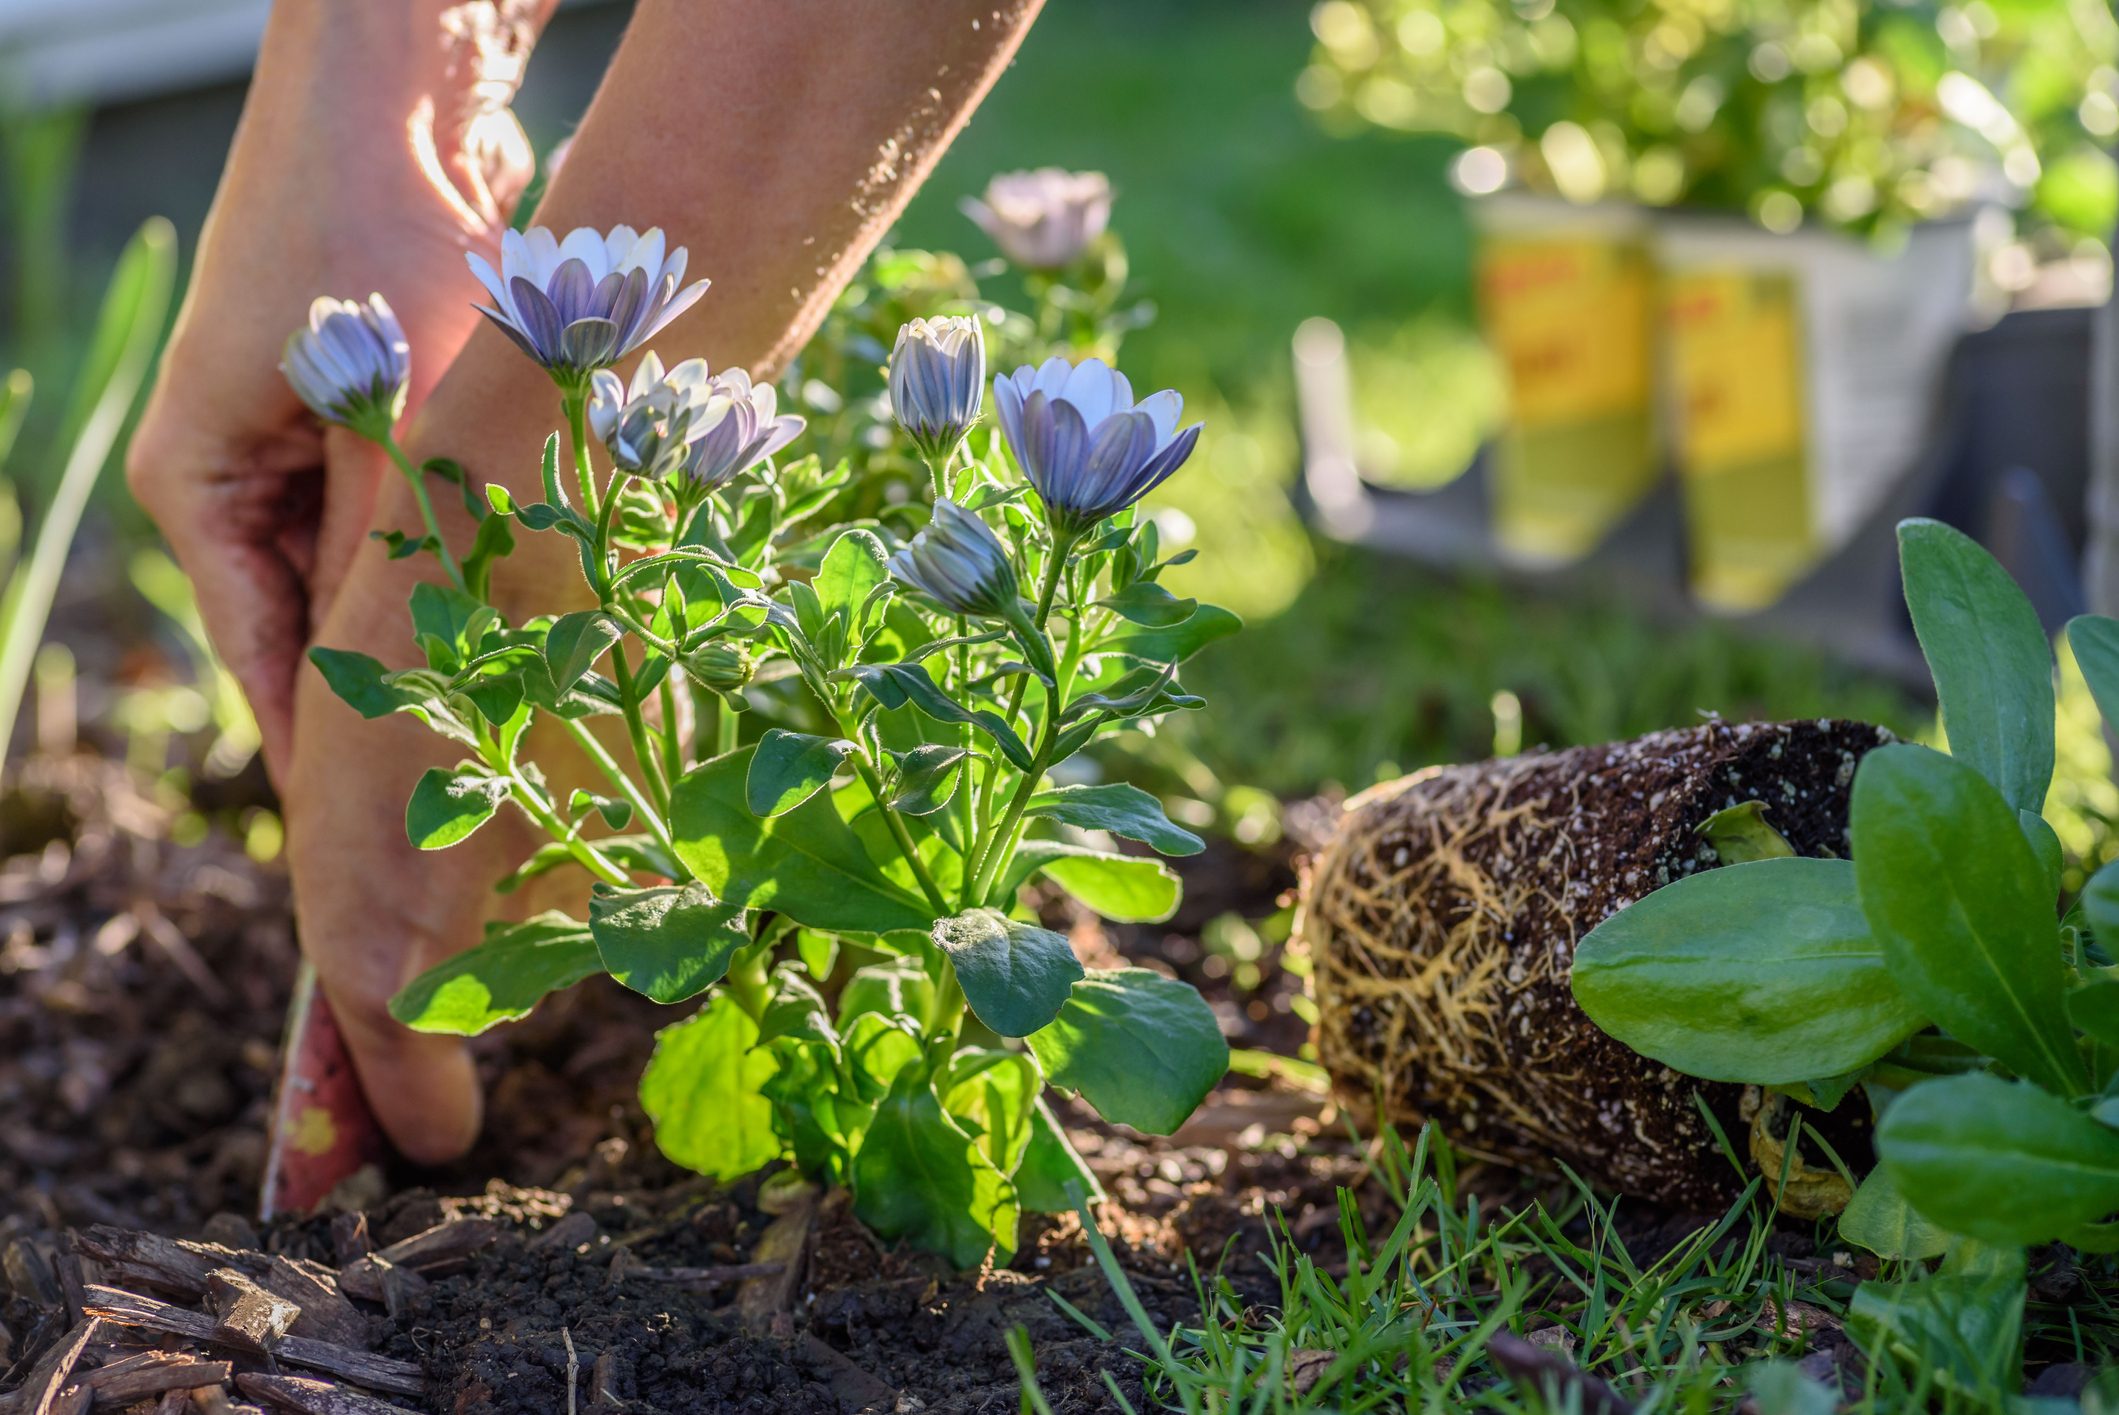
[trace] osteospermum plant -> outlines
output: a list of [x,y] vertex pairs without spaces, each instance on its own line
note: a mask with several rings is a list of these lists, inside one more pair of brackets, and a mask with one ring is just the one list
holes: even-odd
[[[392,538],[394,554],[431,550],[450,571],[412,596],[417,665],[393,670],[366,656],[322,647],[311,655],[333,688],[366,717],[409,711],[463,750],[460,764],[427,772],[406,807],[412,843],[437,850],[467,839],[503,810],[521,811],[548,837],[500,887],[554,870],[584,871],[594,886],[584,917],[555,912],[506,926],[410,984],[392,1007],[417,1029],[468,1035],[524,1014],[545,994],[598,972],[689,1015],[663,1030],[640,1092],[663,1150],[679,1163],[724,1180],[785,1160],[802,1174],[847,1188],[869,1226],[968,1264],[1012,1252],[1022,1211],[1068,1211],[1097,1189],[1045,1099],[1049,1087],[1078,1094],[1107,1119],[1158,1134],[1175,1130],[1224,1073],[1228,1052],[1211,1011],[1189,986],[1142,967],[1085,973],[1064,935],[1041,927],[1025,888],[1040,881],[1115,922],[1157,922],[1176,909],[1179,882],[1167,865],[1118,841],[1177,856],[1202,848],[1143,791],[1064,769],[1099,734],[1201,706],[1177,681],[1183,660],[1237,626],[1233,616],[1163,588],[1168,559],[1138,500],[1183,464],[1198,439],[1173,392],[1136,401],[1124,376],[1097,360],[1022,368],[992,381],[1003,437],[971,436],[985,415],[985,340],[978,319],[914,320],[892,352],[887,384],[902,435],[930,468],[933,511],[909,538],[882,522],[818,528],[814,517],[859,470],[774,463],[803,428],[742,372],[643,357],[627,380],[613,366],[702,288],[680,289],[684,251],[624,229],[510,237],[501,272],[478,270],[516,344],[552,373],[566,430],[546,442],[540,501],[524,505],[451,463],[399,464],[416,487],[438,475],[461,488],[478,524],[471,549],[455,560],[423,493],[421,532]],[[288,375],[318,414],[393,447],[407,352],[381,304],[329,308],[289,342]],[[513,623],[486,600],[484,581],[519,532],[569,537],[597,607]],[[563,726],[607,784],[560,799],[524,748],[538,716]],[[764,680],[799,687],[805,714],[743,730]],[[589,719],[622,718],[630,753],[607,749]]]

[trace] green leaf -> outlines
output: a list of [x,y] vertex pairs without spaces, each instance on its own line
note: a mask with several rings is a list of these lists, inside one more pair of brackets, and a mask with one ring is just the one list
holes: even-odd
[[622,831],[631,823],[633,808],[631,803],[622,798],[599,795],[578,787],[571,794],[569,801],[569,813],[575,817],[593,808],[608,828],[614,831]]
[[679,860],[720,899],[751,908],[777,910],[809,928],[859,933],[928,932],[936,916],[916,894],[890,877],[871,860],[829,794],[821,792],[786,814],[761,820],[748,807],[746,783],[754,749],[747,748],[704,763],[682,778],[673,792],[671,826]]
[[947,1075],[938,1087],[945,1111],[975,1140],[984,1156],[1004,1175],[1011,1175],[1019,1166],[1032,1135],[1032,1110],[1045,1082],[1033,1059],[1025,1053],[994,1048],[965,1048],[950,1059]]
[[1757,1415],[1835,1415],[1841,1405],[1838,1390],[1812,1378],[1793,1360],[1776,1359],[1755,1362],[1743,1369],[1743,1383],[1750,1396],[1743,1407],[1755,1411]]
[[797,807],[829,783],[848,756],[857,750],[855,742],[777,729],[768,730],[757,743],[746,779],[746,803],[753,814],[762,818],[778,816]]
[[722,1181],[737,1179],[781,1157],[782,1142],[773,1125],[773,1107],[762,1091],[777,1069],[772,1052],[754,1048],[759,1032],[749,1016],[724,991],[693,1017],[662,1030],[638,1091],[643,1108],[654,1124],[656,1143],[665,1156],[681,1166]]
[[385,667],[371,656],[353,651],[314,647],[307,654],[334,693],[365,719],[375,720],[407,706],[409,695],[385,682]]
[[2057,835],[2043,817],[2028,811],[2018,811],[2019,824],[2039,866],[2046,893],[2056,901],[2061,891],[2064,862],[2063,847]]
[[388,1010],[396,1020],[417,1031],[474,1037],[499,1023],[523,1017],[547,994],[568,987],[601,970],[601,961],[587,926],[555,910],[519,923],[488,924],[482,942],[418,976],[391,1000]]
[[2053,771],[2056,707],[2051,646],[2032,605],[1998,562],[1972,539],[1939,522],[1912,518],[1898,527],[1905,596],[1917,635],[1934,680],[1952,755],[1982,773],[2012,807],[2037,813],[2042,807]]
[[919,1067],[906,1067],[899,1074],[871,1122],[854,1162],[855,1213],[882,1238],[907,1240],[918,1247],[941,1254],[959,1269],[975,1268],[995,1248],[1002,1262],[1013,1255],[1020,1212],[1012,1183],[985,1157],[976,1141],[948,1116]]
[[1766,803],[1756,800],[1748,800],[1714,813],[1695,829],[1714,850],[1720,863],[1725,866],[1770,859],[1792,857],[1796,853],[1786,840],[1766,819]]
[[2119,620],[2099,615],[2083,615],[2070,620],[2065,630],[2069,645],[2108,729],[2119,732]]
[[1022,1037],[1049,1023],[1069,999],[1071,989],[1085,974],[1065,935],[1011,919],[997,910],[977,909],[935,922],[933,941],[948,955],[971,1011],[988,1027],[1003,1037]]
[[423,581],[415,585],[410,597],[410,611],[416,642],[426,654],[430,668],[450,673],[475,655],[486,630],[499,622],[497,612],[455,586]]
[[2094,936],[2108,951],[2119,953],[2119,859],[2104,864],[2088,880],[2081,896],[2081,905],[2089,920]]
[[725,976],[734,953],[750,941],[740,906],[719,902],[705,886],[694,884],[622,889],[598,884],[589,907],[589,925],[605,969],[621,984],[662,1004],[673,1004],[693,997]]
[[2088,977],[2065,995],[2065,1006],[2072,1025],[2104,1047],[2119,1049],[2119,973],[2108,971]]
[[1886,1109],[1877,1131],[1877,1150],[1894,1184],[1923,1215],[1946,1229],[1998,1244],[2020,1245],[2044,1241],[2119,1211],[2119,1135],[2037,1086],[1980,1073],[1924,1082],[1905,1091]]
[[943,692],[924,668],[916,664],[863,665],[847,671],[886,710],[898,708],[910,702],[938,722],[970,724],[993,740],[1011,764],[1027,772],[1034,762],[1022,739],[997,712],[965,708]]
[[430,768],[422,775],[409,799],[406,814],[406,833],[412,845],[423,850],[438,850],[460,843],[493,817],[500,802],[508,797],[510,783],[481,768],[453,770]]
[[1191,616],[1175,626],[1159,628],[1129,625],[1103,637],[1094,647],[1093,652],[1121,655],[1155,663],[1176,663],[1186,660],[1211,643],[1235,633],[1242,628],[1241,618],[1219,606],[1201,604]]
[[1872,1356],[1888,1352],[1916,1379],[1944,1385],[1975,1397],[1970,1408],[1997,1409],[2006,1406],[2008,1393],[2020,1378],[2022,1360],[2021,1326],[2027,1288],[2021,1274],[1950,1274],[1900,1282],[1868,1281],[1857,1287],[1848,1310],[1848,1328]]
[[614,617],[598,609],[566,614],[552,624],[546,639],[544,655],[554,691],[562,696],[572,689],[623,634],[623,627]]
[[1115,922],[1162,922],[1173,915],[1181,898],[1181,881],[1167,866],[1150,857],[1118,855],[1050,840],[1033,840],[1022,843],[1008,872],[1006,898],[1033,874],[1042,873],[1098,915]]
[[1030,799],[1026,814],[1051,818],[1083,829],[1100,830],[1146,843],[1163,854],[1175,856],[1193,855],[1204,849],[1204,842],[1198,836],[1169,822],[1157,798],[1132,785],[1116,783],[1061,787],[1037,793]]
[[1027,1212],[1056,1214],[1076,1212],[1086,1201],[1101,1201],[1105,1196],[1100,1182],[1072,1145],[1062,1126],[1041,1095],[1034,1103],[1029,1144],[1013,1175],[1022,1208]]
[[1110,598],[1098,602],[1098,607],[1109,609],[1131,623],[1152,628],[1169,628],[1183,623],[1193,617],[1199,608],[1198,600],[1176,597],[1160,585],[1150,581],[1135,581]]
[[[844,1027],[844,1053],[858,1102],[873,1104],[887,1094],[902,1073],[921,1070],[923,1052],[915,1021],[871,1011],[854,1015]],[[842,1014],[847,1010],[842,997]]]
[[954,796],[962,774],[959,767],[971,754],[965,748],[942,745],[926,744],[905,752],[899,761],[896,782],[889,804],[892,810],[914,816],[930,815],[944,808]]
[[843,613],[850,640],[859,628],[855,621],[875,588],[889,580],[888,554],[879,538],[868,529],[856,528],[841,532],[825,555],[812,585],[824,614]]
[[1862,909],[1902,993],[1940,1028],[2054,1090],[2071,1093],[2083,1086],[2083,1068],[2064,1018],[2061,965],[2053,900],[2012,806],[1969,766],[1923,747],[1902,744],[1883,747],[1865,757],[1856,774],[1850,810],[1853,853]]
[[857,1016],[870,1013],[924,1018],[932,1008],[935,995],[934,983],[916,958],[904,957],[864,966],[856,970],[841,991],[838,1016],[840,1028],[846,1030]]
[[1903,997],[1863,916],[1851,862],[1792,857],[1721,867],[1680,879],[1604,920],[1577,947],[1572,976],[1573,996],[1593,1022],[1626,1045],[1683,1073],[1708,1079],[1766,1085],[1790,1084],[1856,1070],[1877,1059],[1924,1025],[1924,1017]]
[[1068,1001],[1051,1023],[1027,1037],[1028,1044],[1054,1085],[1079,1092],[1105,1119],[1159,1135],[1175,1132],[1227,1071],[1229,1052],[1211,1009],[1191,986],[1142,968],[1095,972],[1076,984]]
[[1878,1166],[1863,1180],[1837,1221],[1840,1237],[1884,1258],[1899,1260],[1923,1260],[1940,1256],[1948,1246],[1951,1237],[1908,1204],[1886,1168]]

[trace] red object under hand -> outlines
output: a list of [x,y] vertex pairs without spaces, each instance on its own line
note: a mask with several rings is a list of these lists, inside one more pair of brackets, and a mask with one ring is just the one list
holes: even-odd
[[283,1039],[280,1073],[273,1100],[268,1149],[260,1199],[261,1220],[283,1213],[306,1214],[363,1165],[380,1161],[387,1152],[385,1139],[367,1103],[334,1015],[320,990],[314,969],[304,960],[298,972]]

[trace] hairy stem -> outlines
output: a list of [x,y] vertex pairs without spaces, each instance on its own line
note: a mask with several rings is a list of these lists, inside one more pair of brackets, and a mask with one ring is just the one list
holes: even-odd
[[427,535],[431,540],[437,557],[455,587],[468,593],[467,582],[459,562],[449,549],[441,532],[433,503],[421,471],[412,464],[393,434],[386,433],[382,444],[403,475],[415,497]]
[[632,806],[657,841],[674,862],[674,847],[665,816],[623,769],[582,721],[571,718],[560,718],[562,723],[575,742]]

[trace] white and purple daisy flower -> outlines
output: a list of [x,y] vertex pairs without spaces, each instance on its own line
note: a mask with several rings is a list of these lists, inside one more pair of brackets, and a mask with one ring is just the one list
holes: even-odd
[[1136,402],[1127,377],[1094,357],[1073,365],[1056,356],[1037,367],[1025,365],[994,380],[999,419],[1024,474],[1043,501],[1055,533],[1069,539],[1130,506],[1174,473],[1192,453],[1203,423],[1179,429],[1183,400],[1174,390],[1162,390]]
[[603,233],[584,226],[559,239],[543,226],[503,235],[500,271],[476,253],[467,256],[471,268],[493,299],[492,307],[477,307],[531,357],[563,383],[579,383],[596,369],[610,367],[693,305],[709,286],[705,279],[681,287],[687,258],[684,247],[668,248],[659,227],[640,233],[623,224]]

